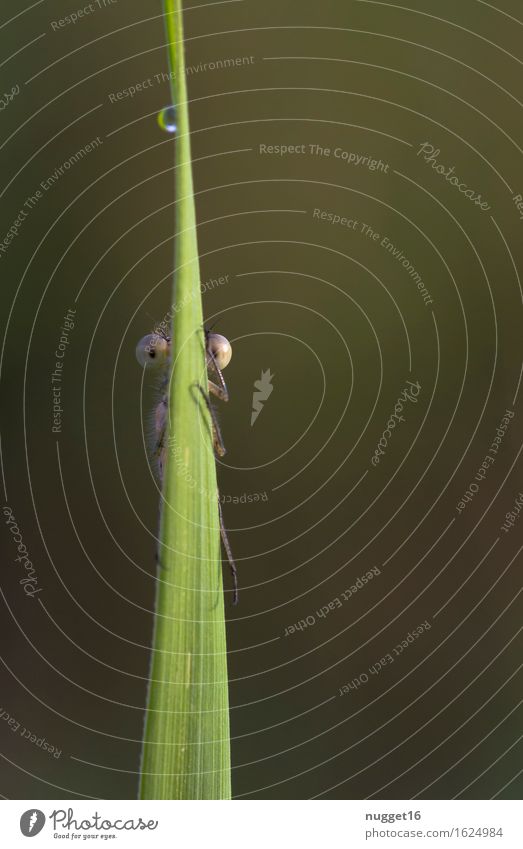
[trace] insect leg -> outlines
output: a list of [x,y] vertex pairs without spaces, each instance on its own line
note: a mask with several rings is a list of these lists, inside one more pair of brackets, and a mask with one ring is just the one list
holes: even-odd
[[157,460],[158,468],[158,477],[163,484],[163,475],[166,459],[167,448],[166,439],[168,412],[168,400],[165,394],[155,410],[155,423],[156,441],[154,453]]
[[226,530],[224,524],[222,511],[218,492],[218,505],[219,513],[220,531],[223,544],[229,563],[230,570],[233,582],[233,605],[238,604],[239,598],[237,571],[236,565],[233,557]]
[[[157,461],[157,472],[160,484],[162,487],[165,464],[167,457],[167,441],[168,397],[165,392],[155,410],[155,426],[156,440],[154,454]],[[162,562],[160,552],[161,542],[159,536],[156,542],[155,559],[157,567],[162,573],[165,568]]]
[[[218,457],[222,457],[225,455],[226,451],[221,432],[215,412],[211,404],[209,397],[200,384],[198,384],[198,388],[205,402],[210,414],[212,423],[214,449]],[[209,388],[215,385],[209,382]]]
[[228,394],[224,395],[223,389],[219,386],[209,379],[208,381],[209,387],[209,392],[211,393],[223,401],[228,401],[229,399]]
[[218,386],[209,380],[209,387],[213,393],[223,401],[229,401],[229,396],[228,391],[222,372],[217,363],[214,354],[207,348],[208,367],[212,367],[218,378],[220,386]]

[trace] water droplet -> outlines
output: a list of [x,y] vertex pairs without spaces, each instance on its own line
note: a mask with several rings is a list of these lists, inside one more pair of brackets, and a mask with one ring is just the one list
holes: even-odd
[[176,111],[175,107],[171,105],[172,106],[165,107],[158,115],[157,121],[160,128],[167,132],[172,133],[176,132],[177,128],[176,117]]

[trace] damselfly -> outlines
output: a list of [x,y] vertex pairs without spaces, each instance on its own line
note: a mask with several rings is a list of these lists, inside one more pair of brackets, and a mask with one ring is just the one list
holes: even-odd
[[[171,338],[162,332],[147,335],[140,340],[136,348],[136,355],[139,363],[148,368],[163,369],[160,400],[154,411],[154,421],[155,441],[153,453],[157,464],[158,477],[162,483],[167,456],[168,442],[168,386],[169,380],[168,367],[171,355]],[[216,456],[223,457],[226,451],[215,412],[210,401],[210,393],[223,401],[228,401],[229,395],[222,371],[229,364],[232,354],[232,348],[228,340],[222,335],[204,330],[205,340],[208,392],[198,383],[198,388],[211,415],[214,449]],[[237,570],[224,524],[219,494],[217,494],[221,538],[228,559],[233,582],[233,605],[238,603]],[[218,382],[211,380],[211,374]]]

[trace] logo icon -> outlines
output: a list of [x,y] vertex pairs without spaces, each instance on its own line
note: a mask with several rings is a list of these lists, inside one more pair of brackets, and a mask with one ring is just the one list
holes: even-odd
[[46,818],[43,812],[37,809],[30,809],[23,813],[20,819],[20,829],[23,835],[27,837],[32,837],[38,834],[42,829],[45,823]]
[[274,375],[270,373],[270,368],[265,371],[262,370],[260,379],[254,381],[254,388],[258,391],[253,392],[251,420],[251,428],[263,408],[264,404],[272,393],[274,387],[271,382],[274,376]]

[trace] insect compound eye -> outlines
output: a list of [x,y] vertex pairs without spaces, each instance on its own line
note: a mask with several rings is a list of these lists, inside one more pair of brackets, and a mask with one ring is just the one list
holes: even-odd
[[[209,333],[207,337],[207,349],[213,356],[219,369],[222,370],[229,364],[232,356],[232,347],[228,340],[222,335],[213,333]],[[208,356],[208,364],[210,363],[210,359]]]
[[136,347],[136,356],[138,361],[141,366],[147,367],[162,366],[167,360],[169,355],[170,345],[170,340],[158,334],[150,334],[143,337],[138,343]]

